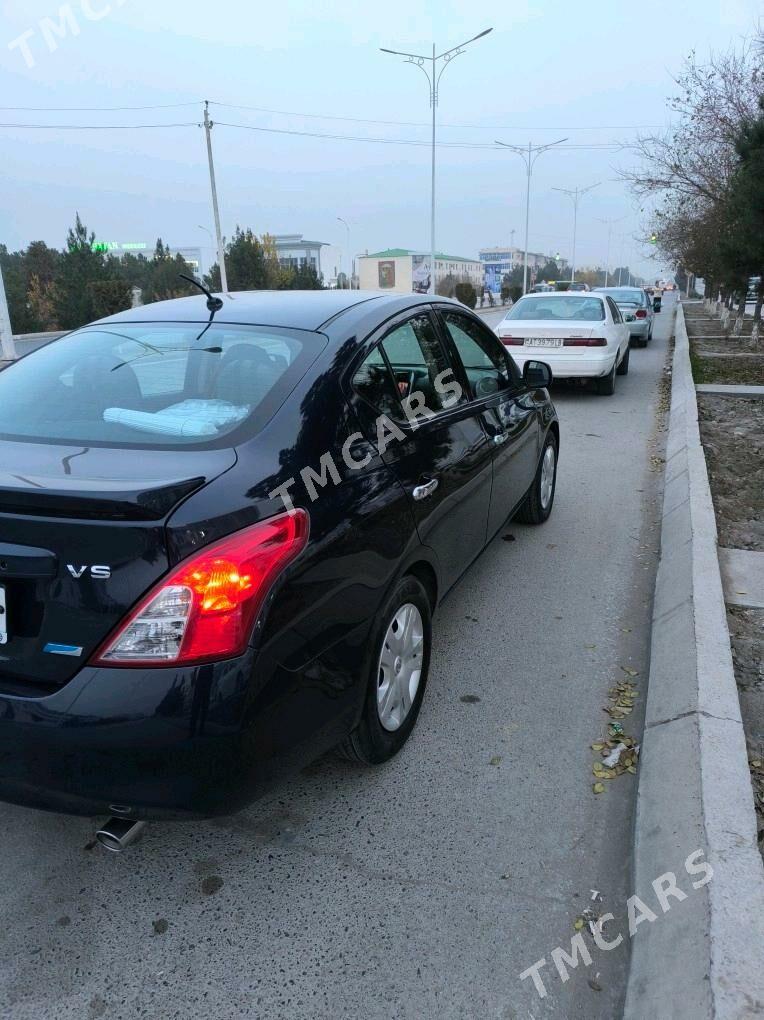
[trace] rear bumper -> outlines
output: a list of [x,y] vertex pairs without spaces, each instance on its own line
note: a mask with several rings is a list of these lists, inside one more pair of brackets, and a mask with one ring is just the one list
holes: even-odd
[[[358,667],[350,667],[347,642],[343,642],[344,655],[333,649],[332,662],[313,661],[308,669],[293,673],[251,650],[239,659],[182,669],[101,669],[86,667],[60,691],[42,698],[22,698],[0,694],[0,800],[46,810],[83,815],[126,813],[129,817],[149,819],[207,817],[234,812],[272,788],[276,782],[334,746],[351,729],[359,710]],[[357,653],[361,655],[364,637],[357,637]]]
[[511,348],[506,348],[521,371],[527,361],[531,360],[544,362],[549,365],[553,375],[553,379],[580,378],[596,378],[608,375],[612,370],[614,361],[618,354],[612,351],[597,355],[586,353],[571,356],[557,355],[541,349],[536,352],[529,351],[526,353],[525,348]]
[[630,335],[633,338],[645,339],[648,336],[651,322],[648,318],[643,320],[637,320],[628,324]]

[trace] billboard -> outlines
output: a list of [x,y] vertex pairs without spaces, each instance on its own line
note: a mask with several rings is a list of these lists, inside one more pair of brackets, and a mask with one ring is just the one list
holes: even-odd
[[378,284],[381,289],[390,289],[395,287],[395,260],[383,260],[378,263]]
[[491,264],[485,263],[484,270],[485,287],[489,292],[497,294],[501,292],[502,274],[502,268],[500,264],[496,263]]
[[431,260],[430,256],[422,255],[414,255],[412,258],[412,292],[424,294],[429,293],[431,271],[430,273]]

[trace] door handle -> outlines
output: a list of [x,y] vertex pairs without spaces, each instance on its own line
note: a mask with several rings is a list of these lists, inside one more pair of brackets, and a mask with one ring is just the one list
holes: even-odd
[[508,433],[504,432],[500,432],[502,433],[495,434],[492,438],[493,443],[496,445],[500,445],[507,441],[509,437]]
[[419,501],[425,499],[434,493],[439,484],[438,478],[434,478],[425,483],[419,485],[414,488],[412,493],[413,499]]

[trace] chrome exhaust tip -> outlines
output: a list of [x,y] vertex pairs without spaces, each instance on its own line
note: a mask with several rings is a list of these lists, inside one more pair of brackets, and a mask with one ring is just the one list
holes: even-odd
[[111,817],[96,833],[96,839],[108,851],[117,853],[121,852],[140,838],[147,822],[115,817]]

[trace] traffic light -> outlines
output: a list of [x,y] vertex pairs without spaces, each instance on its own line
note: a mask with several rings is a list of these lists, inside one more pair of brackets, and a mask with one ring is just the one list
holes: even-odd
[[653,232],[650,237],[650,243],[653,244],[657,244],[657,233]]

